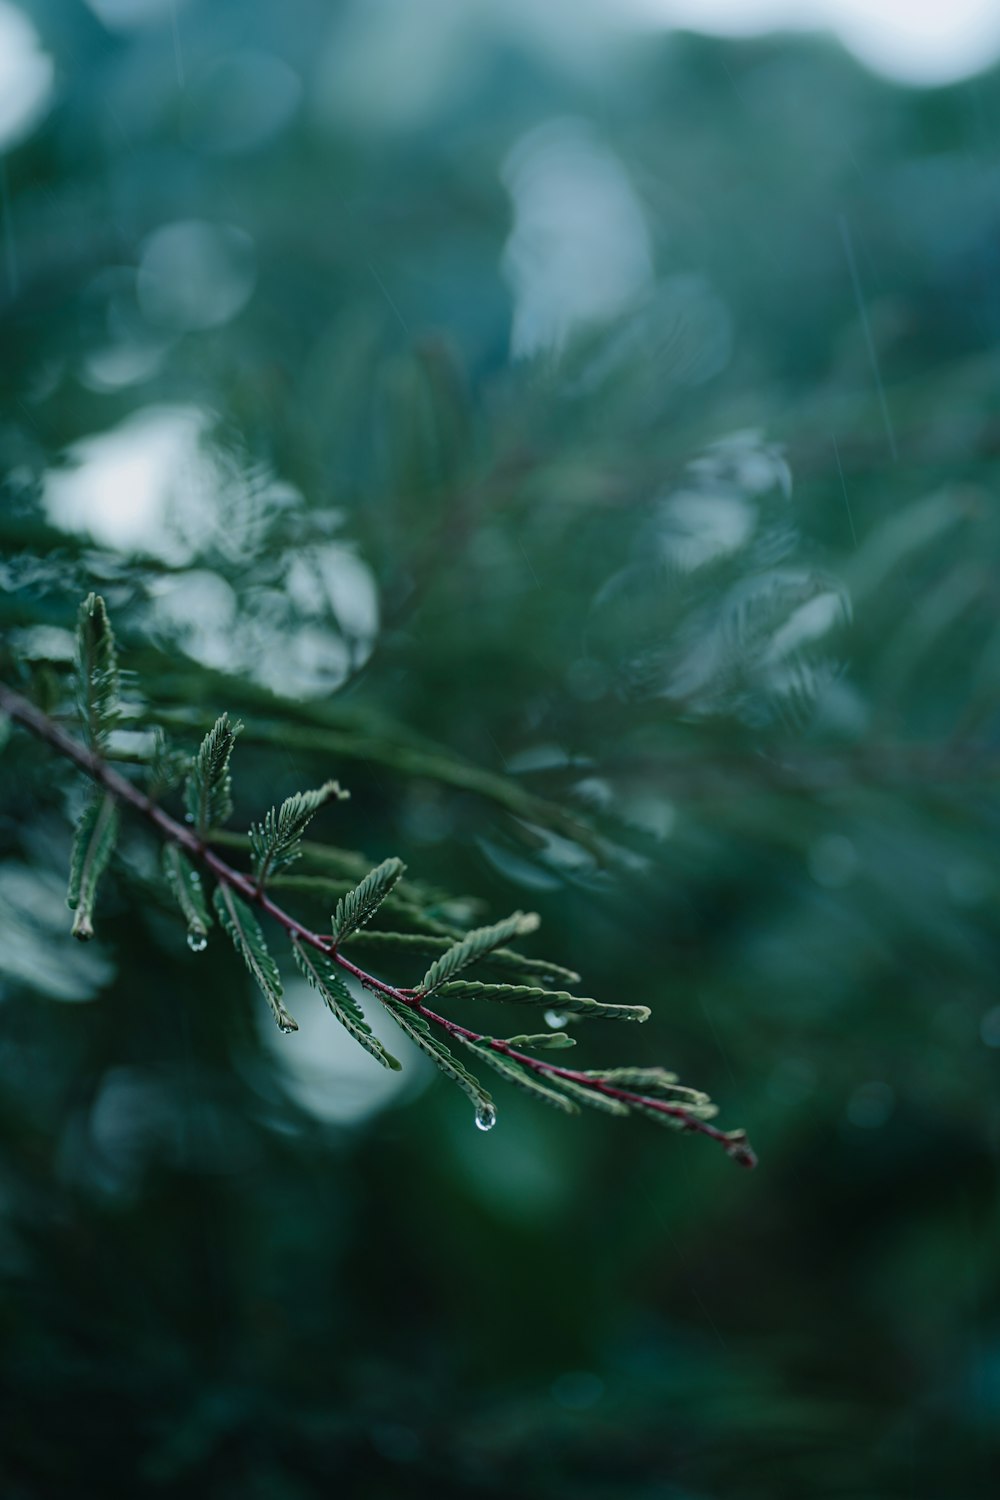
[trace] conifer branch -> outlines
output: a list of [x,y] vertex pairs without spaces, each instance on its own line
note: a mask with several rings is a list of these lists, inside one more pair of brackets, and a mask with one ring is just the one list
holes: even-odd
[[[65,757],[120,804],[139,814],[167,841],[215,878],[224,894],[216,908],[230,927],[242,904],[255,906],[273,919],[298,946],[313,948],[383,1001],[389,1011],[423,1049],[437,1054],[436,1059],[468,1092],[478,1098],[477,1121],[486,1129],[492,1122],[492,1106],[484,1090],[473,1088],[461,1063],[426,1028],[433,1028],[478,1053],[493,1052],[503,1072],[530,1086],[533,1079],[541,1094],[561,1091],[571,1102],[582,1101],[623,1113],[633,1109],[686,1132],[701,1134],[719,1143],[733,1160],[744,1167],[756,1166],[756,1158],[744,1131],[720,1131],[705,1117],[711,1108],[698,1095],[694,1102],[679,1103],[676,1096],[664,1098],[662,1086],[650,1093],[626,1084],[640,1081],[644,1070],[577,1071],[519,1050],[508,1041],[482,1034],[427,1007],[427,989],[444,983],[443,976],[472,961],[470,949],[482,954],[531,924],[522,914],[464,936],[437,960],[420,989],[409,990],[393,986],[357,965],[339,949],[334,938],[312,931],[283,909],[252,876],[238,871],[218,854],[194,826],[180,824],[146,794],[107,763],[98,752],[81,743],[13,689],[0,682],[0,711]],[[259,981],[284,1025],[289,1022],[272,987],[269,970]],[[222,758],[223,800],[228,801],[228,750]],[[246,953],[247,934],[241,933],[236,945]],[[658,1074],[664,1084],[672,1075]],[[384,877],[374,883],[381,889]]]

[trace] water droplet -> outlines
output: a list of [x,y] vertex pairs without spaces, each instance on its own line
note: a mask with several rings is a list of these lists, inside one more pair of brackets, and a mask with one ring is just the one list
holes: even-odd
[[475,1117],[475,1123],[478,1129],[485,1131],[492,1129],[496,1122],[497,1115],[495,1107],[491,1104],[484,1104],[477,1109]]
[[567,1015],[551,1009],[544,1012],[544,1019],[547,1025],[554,1030],[561,1030],[567,1023],[568,1018]]
[[207,939],[206,935],[195,930],[189,930],[187,936],[187,945],[192,952],[197,953],[204,951],[207,946]]

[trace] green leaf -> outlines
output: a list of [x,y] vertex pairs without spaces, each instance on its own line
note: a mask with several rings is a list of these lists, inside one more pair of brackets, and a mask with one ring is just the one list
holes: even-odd
[[405,865],[397,858],[389,858],[369,872],[364,879],[338,902],[332,921],[333,938],[335,943],[341,942],[370,920],[405,871]]
[[165,877],[186,921],[189,946],[197,952],[206,945],[208,930],[212,923],[205,899],[201,876],[182,852],[174,844],[163,845],[162,860]]
[[518,911],[499,922],[472,930],[434,961],[421,982],[420,991],[429,995],[463,969],[510,940],[527,934],[537,929],[540,920],[536,914]]
[[118,807],[110,794],[95,790],[85,807],[77,824],[71,854],[67,906],[76,913],[72,927],[72,935],[82,942],[94,937],[93,912],[98,884],[113,852],[119,825]]
[[625,1067],[602,1071],[587,1071],[585,1076],[601,1080],[610,1084],[655,1098],[662,1098],[680,1103],[702,1106],[710,1103],[707,1093],[679,1084],[676,1074],[660,1068]]
[[204,838],[212,828],[225,823],[232,814],[231,780],[229,766],[230,758],[235,741],[243,726],[240,721],[230,722],[228,714],[223,713],[205,737],[193,762],[186,786],[186,804],[189,821],[193,823],[200,837]]
[[[519,977],[534,977],[542,984],[552,984],[560,981],[565,984],[577,983],[581,976],[574,971],[541,959],[527,957],[511,949],[496,948],[475,961],[490,970]],[[448,952],[455,945],[455,938],[421,933],[402,933],[366,930],[352,935],[350,941],[354,947],[381,950],[395,949],[424,956],[434,956]]]
[[294,862],[300,855],[299,847],[304,833],[315,813],[327,802],[333,799],[345,800],[350,794],[343,791],[335,780],[330,780],[318,789],[294,794],[283,802],[279,808],[271,808],[260,825],[252,825],[249,831],[250,844],[254,857],[254,873],[259,885],[263,886],[270,875],[279,869]]
[[576,1039],[563,1032],[544,1032],[546,1033],[520,1035],[504,1039],[508,1046],[536,1050],[558,1050],[570,1048],[576,1045]]
[[[274,891],[281,890],[325,901],[337,901],[353,889],[356,882],[323,875],[295,874],[277,874],[269,878],[268,889]],[[437,935],[450,932],[442,923],[428,916],[413,902],[400,895],[401,884],[384,899],[379,911],[388,914],[416,932]],[[452,935],[446,937],[444,947],[450,946],[456,938]],[[354,941],[360,934],[352,934],[346,941]]]
[[[370,861],[355,852],[315,842],[305,838],[298,847],[302,868],[290,875],[282,874],[273,877],[273,883],[280,883],[284,888],[333,899],[333,904],[359,883],[370,872]],[[467,923],[451,914],[457,906],[466,911],[472,903],[466,898],[452,898],[436,887],[403,878],[397,883],[383,908],[405,914],[409,928],[445,939],[438,951],[442,951],[463,935]],[[249,836],[213,829],[213,842],[225,847],[250,848]]]
[[675,1114],[670,1114],[647,1105],[632,1102],[629,1107],[636,1113],[651,1119],[665,1128],[683,1132],[686,1128],[685,1122],[682,1116]]
[[632,1105],[608,1095],[580,1084],[573,1080],[559,1076],[547,1074],[548,1081],[556,1088],[567,1093],[571,1098],[598,1110],[618,1116],[626,1116],[630,1113]]
[[541,1006],[587,1018],[597,1017],[640,1022],[646,1021],[650,1014],[649,1007],[607,1003],[561,991],[552,991],[532,986],[486,983],[476,981],[460,980],[445,983],[439,991],[441,998],[476,998],[499,1002]]
[[283,992],[278,969],[266,946],[261,930],[251,909],[227,886],[218,884],[213,892],[213,903],[220,921],[269,1003],[280,1030],[287,1033],[298,1029],[297,1024],[284,1007],[282,999]]
[[351,994],[335,964],[318,951],[293,939],[292,947],[296,963],[306,979],[321,995],[329,1010],[359,1044],[384,1066],[396,1072],[402,1068],[400,1062],[386,1050],[380,1041],[374,1036],[361,1008]]
[[481,1112],[488,1116],[495,1114],[491,1097],[476,1078],[453,1053],[445,1041],[433,1032],[422,1016],[401,1003],[395,1003],[385,996],[384,1003],[387,1011],[404,1032],[470,1099],[476,1108],[477,1115]]
[[[649,1103],[629,1099],[628,1104],[629,1109],[644,1115],[670,1127],[685,1129],[683,1116],[669,1114]],[[665,1101],[681,1111],[688,1117],[700,1120],[710,1120],[718,1115],[718,1107],[709,1101],[692,1103],[679,1099]]]
[[77,619],[75,668],[77,699],[88,742],[95,751],[102,750],[119,719],[119,678],[116,647],[104,599],[92,592],[80,606]]
[[189,757],[179,750],[171,746],[161,728],[157,726],[154,730],[154,745],[147,772],[147,791],[151,800],[157,800],[176,786],[184,776],[189,764]]
[[477,1043],[463,1039],[473,1052],[509,1082],[564,1113],[579,1114],[578,1106],[563,1094],[551,1088],[522,1064],[491,1047],[487,1038]]

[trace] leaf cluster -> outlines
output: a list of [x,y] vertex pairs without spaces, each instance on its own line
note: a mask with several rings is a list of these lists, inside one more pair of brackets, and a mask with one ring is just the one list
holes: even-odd
[[96,789],[89,798],[76,826],[70,859],[70,873],[66,904],[75,914],[71,932],[79,941],[87,941],[94,936],[93,915],[99,882],[112,856],[119,828],[119,812],[113,797]]
[[81,605],[78,612],[75,642],[75,681],[78,710],[87,741],[93,750],[100,752],[106,748],[108,738],[118,723],[120,711],[120,680],[116,646],[104,599],[91,592]]
[[[189,947],[198,952],[206,945],[215,915],[286,1035],[299,1029],[285,1005],[281,973],[254,908],[266,911],[290,939],[294,964],[347,1034],[383,1066],[398,1071],[401,1063],[382,1045],[346,980],[348,974],[381,1004],[398,1028],[472,1101],[479,1128],[490,1129],[497,1116],[492,1096],[469,1065],[471,1061],[561,1112],[575,1115],[584,1105],[619,1117],[635,1112],[682,1130],[700,1129],[717,1111],[707,1096],[678,1082],[676,1075],[660,1068],[569,1069],[550,1057],[577,1045],[563,1025],[593,1019],[645,1022],[651,1012],[643,1004],[604,1002],[575,993],[576,972],[512,947],[537,930],[539,917],[519,910],[496,922],[465,929],[433,913],[441,898],[403,879],[406,866],[394,856],[367,870],[353,854],[304,843],[304,833],[325,803],[346,796],[334,779],[273,806],[237,843],[249,854],[250,871],[238,871],[209,849],[208,842],[233,813],[231,758],[242,724],[224,712],[211,727],[189,765],[183,793],[188,829],[157,809],[153,820],[165,839],[162,857],[164,879],[185,920]],[[79,939],[93,936],[93,912],[99,880],[110,859],[120,819],[116,793],[134,801],[128,787],[105,774],[84,808],[73,843],[68,900],[76,914],[72,930]],[[118,660],[103,600],[91,595],[79,612],[77,651],[79,680],[90,744],[103,747],[117,714]],[[431,1009],[428,1002],[469,1001],[543,1009],[551,1030],[503,1037],[482,1034]],[[401,989],[374,976],[342,951],[366,947],[403,957],[426,955],[431,960],[417,986]],[[337,892],[328,938],[312,932],[278,906],[264,890],[279,884],[325,898]],[[179,756],[158,735],[149,769],[149,786],[165,791],[178,780]],[[328,873],[301,878],[281,874],[308,852]],[[751,1162],[743,1134],[727,1136],[708,1128],[738,1160]],[[202,882],[206,872],[214,879],[210,909]],[[367,925],[383,913],[391,924],[372,930]],[[481,976],[482,969],[506,974],[502,980]]]
[[[116,646],[104,599],[91,592],[79,607],[75,640],[74,674],[77,706],[86,741],[94,753],[103,754],[120,716],[120,679]],[[119,813],[114,798],[96,787],[91,793],[76,824],[71,852],[67,905],[75,912],[71,933],[80,941],[87,941],[94,935],[93,914],[99,883],[111,859],[119,830]]]
[[369,872],[358,885],[347,892],[338,903],[332,918],[332,934],[334,945],[343,942],[355,933],[373,917],[404,873],[405,867],[398,858],[392,857],[384,861]]
[[230,721],[228,714],[223,713],[205,737],[191,766],[185,788],[185,798],[188,821],[194,825],[199,837],[205,838],[210,830],[227,822],[233,813],[230,759],[236,739],[243,727],[240,721]]
[[283,802],[280,807],[270,809],[262,823],[252,825],[249,831],[249,839],[254,858],[254,874],[259,885],[263,887],[271,876],[301,858],[301,845],[304,834],[316,812],[327,802],[334,799],[345,800],[350,794],[341,789],[338,782],[331,780],[318,789],[294,794]]

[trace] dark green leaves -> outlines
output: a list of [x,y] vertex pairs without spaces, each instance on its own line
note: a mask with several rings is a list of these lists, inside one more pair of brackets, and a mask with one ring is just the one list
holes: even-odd
[[619,1116],[627,1116],[630,1112],[629,1104],[597,1089],[579,1083],[574,1080],[550,1075],[549,1080],[553,1086],[569,1095],[571,1099],[594,1109]]
[[252,911],[229,887],[219,884],[213,894],[213,903],[220,921],[269,1003],[280,1030],[287,1033],[298,1029],[297,1024],[285,1009],[283,1003],[283,993],[279,971],[267,948],[260,928]]
[[506,943],[536,930],[540,921],[536,914],[517,911],[509,917],[494,924],[472,930],[446,950],[432,963],[419,987],[422,992],[429,995],[465,968]]
[[202,742],[189,774],[185,791],[187,814],[200,837],[205,838],[212,827],[226,823],[232,812],[231,779],[229,768],[230,758],[235,741],[243,726],[240,721],[230,722],[228,714],[223,713]]
[[114,638],[103,597],[91,593],[80,606],[77,619],[75,668],[77,700],[87,739],[93,751],[102,751],[119,718],[119,674]]
[[709,1104],[708,1096],[701,1091],[679,1084],[676,1074],[657,1067],[622,1067],[603,1071],[588,1071],[585,1076],[603,1081],[616,1087],[636,1092],[647,1096],[684,1104],[684,1106]]
[[404,873],[405,865],[397,858],[389,858],[375,868],[353,889],[340,899],[332,919],[333,942],[340,943],[371,919],[383,901]]
[[506,1045],[517,1049],[540,1050],[562,1050],[576,1046],[576,1039],[563,1032],[554,1031],[538,1034],[531,1034],[519,1035],[504,1039]]
[[[627,1108],[644,1115],[669,1128],[684,1129],[690,1119],[708,1121],[715,1117],[718,1108],[704,1092],[679,1083],[675,1074],[660,1068],[624,1067],[602,1071],[590,1070],[583,1077],[628,1093]],[[680,1113],[671,1113],[657,1106],[662,1102]]]
[[[546,960],[526,957],[512,949],[501,947],[485,952],[475,961],[489,970],[518,978],[531,977],[541,985],[578,983],[580,975],[574,971],[551,963]],[[451,951],[457,940],[457,935],[448,937],[426,933],[402,933],[379,931],[365,931],[352,935],[351,941],[355,946],[375,950],[399,950],[400,954],[409,953],[425,956],[437,956]]]
[[188,769],[189,757],[169,744],[161,728],[157,726],[154,730],[154,745],[147,772],[147,791],[152,800],[157,800],[179,783]]
[[555,1011],[563,1011],[583,1018],[594,1017],[642,1022],[648,1019],[651,1011],[646,1006],[617,1004],[601,1002],[564,991],[552,991],[532,986],[485,983],[472,980],[455,980],[442,985],[440,992],[442,998],[468,999],[473,998],[535,1006],[544,1006]]
[[119,825],[118,809],[111,795],[95,789],[77,823],[71,854],[69,885],[66,904],[76,913],[72,928],[72,935],[83,942],[91,939],[94,933],[92,918],[98,883],[110,859],[116,839]]
[[706,1099],[704,1103],[690,1103],[681,1100],[663,1101],[671,1104],[669,1110],[657,1107],[656,1103],[629,1098],[628,1103],[629,1109],[641,1114],[668,1128],[681,1129],[689,1128],[688,1121],[693,1120],[709,1121],[718,1114],[717,1106]]
[[491,1047],[488,1037],[475,1042],[469,1041],[465,1043],[480,1059],[497,1072],[507,1081],[530,1093],[543,1102],[568,1114],[578,1114],[578,1106],[563,1094],[551,1087],[548,1078],[543,1079],[517,1061]]
[[194,951],[199,951],[206,946],[208,929],[211,925],[211,918],[207,908],[201,877],[185,856],[175,845],[165,844],[163,850],[163,868],[166,879],[187,923],[188,945]]
[[[335,780],[285,799],[234,843],[251,852],[253,880],[199,845],[232,815],[230,760],[242,724],[220,715],[189,765],[184,800],[196,839],[151,800],[177,782],[182,761],[157,730],[147,773],[148,798],[100,760],[117,720],[119,676],[114,642],[103,600],[92,593],[80,608],[77,637],[77,688],[92,755],[69,745],[35,705],[4,689],[13,717],[63,751],[98,783],[80,818],[73,843],[68,903],[75,911],[74,936],[89,939],[97,886],[115,845],[119,800],[147,817],[164,838],[163,873],[186,920],[190,948],[204,948],[211,920],[197,864],[206,864],[218,882],[211,898],[216,914],[285,1033],[299,1028],[284,1006],[282,981],[253,909],[259,905],[290,935],[296,966],[346,1031],[383,1066],[398,1071],[400,1064],[379,1041],[343,977],[346,969],[381,1002],[396,1024],[474,1104],[478,1128],[491,1129],[497,1115],[490,1095],[452,1048],[469,1050],[503,1079],[568,1114],[585,1105],[617,1115],[639,1112],[681,1131],[699,1131],[721,1143],[732,1158],[749,1167],[755,1160],[743,1132],[723,1133],[707,1123],[717,1111],[705,1094],[682,1085],[664,1068],[636,1067],[585,1071],[560,1067],[544,1054],[575,1046],[576,1038],[558,1029],[500,1039],[474,1032],[422,1004],[429,997],[542,1006],[553,1029],[582,1016],[645,1021],[647,1006],[604,1003],[551,985],[578,982],[576,973],[505,946],[537,929],[538,916],[518,911],[498,922],[464,931],[455,923],[471,916],[472,906],[411,882],[398,885],[406,869],[398,858],[387,859],[357,880],[366,863],[359,855],[303,842],[311,819],[327,801],[344,796]],[[353,938],[399,957],[425,953],[432,959],[420,985],[396,988],[344,958],[336,946]],[[308,930],[264,891],[269,882],[325,902],[336,899],[331,942]],[[382,907],[407,930],[366,933],[361,930]],[[290,876],[280,873],[304,854],[324,873]],[[478,964],[510,978],[510,983],[461,976]]]
[[318,789],[295,794],[284,801],[279,808],[271,808],[261,825],[252,825],[249,836],[254,859],[254,873],[258,883],[262,888],[271,874],[295,861],[299,856],[299,846],[306,829],[318,809],[334,798],[342,800],[349,796],[336,781],[330,780]]
[[434,1061],[442,1073],[458,1085],[474,1104],[481,1128],[488,1128],[495,1121],[495,1110],[490,1095],[454,1054],[444,1040],[431,1030],[426,1020],[415,1011],[402,1003],[386,998],[385,1005],[392,1018],[419,1048]]
[[394,1071],[400,1071],[401,1063],[388,1052],[373,1034],[360,1007],[352,996],[335,964],[317,950],[294,939],[293,946],[294,957],[299,969],[312,986],[318,990],[332,1014],[360,1045],[382,1065]]

